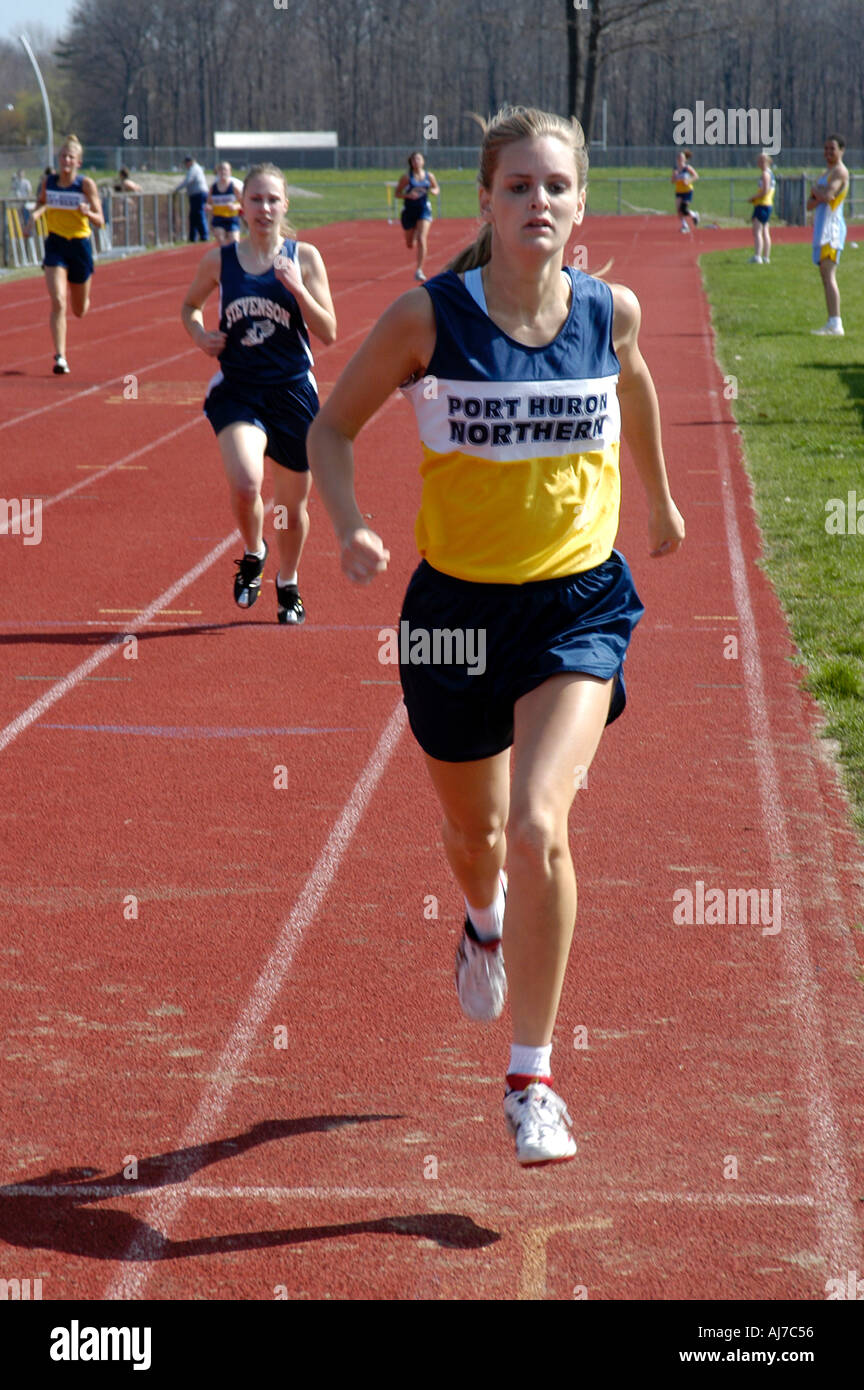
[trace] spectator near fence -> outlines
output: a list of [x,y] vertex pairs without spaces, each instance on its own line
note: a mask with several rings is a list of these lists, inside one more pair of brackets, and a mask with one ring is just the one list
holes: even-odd
[[191,156],[185,156],[186,175],[174,191],[187,193],[189,201],[189,241],[194,242],[197,238],[205,242],[209,239],[204,210],[207,199],[208,189],[206,177],[202,168]]
[[19,169],[12,177],[11,181],[10,192],[12,198],[25,200],[31,199],[33,195],[31,182],[24,176],[24,171]]

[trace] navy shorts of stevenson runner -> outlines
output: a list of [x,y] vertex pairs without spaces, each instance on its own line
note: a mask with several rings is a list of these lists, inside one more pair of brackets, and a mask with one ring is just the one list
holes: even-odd
[[424,752],[439,761],[460,762],[492,757],[513,744],[515,702],[552,676],[579,671],[602,680],[614,679],[607,724],[618,718],[625,708],[626,694],[622,668],[630,638],[644,611],[625,558],[615,549],[605,562],[575,575],[518,584],[488,584],[466,581],[444,574],[422,561],[409,584],[400,620],[400,673],[411,729]]
[[[306,435],[319,407],[317,385],[312,370],[313,363],[306,326],[295,297],[278,280],[272,268],[263,275],[250,275],[240,264],[234,242],[221,250],[219,330],[226,334],[226,344],[219,358],[221,370],[211,381],[203,408],[217,436],[228,425],[240,422],[256,426],[266,434],[266,454],[278,464],[293,471],[307,472]],[[281,253],[292,259],[296,258],[296,241],[285,240]]]

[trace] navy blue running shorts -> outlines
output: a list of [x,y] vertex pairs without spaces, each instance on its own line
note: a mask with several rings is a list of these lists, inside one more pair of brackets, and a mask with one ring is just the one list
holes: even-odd
[[404,230],[411,230],[422,220],[431,221],[433,217],[431,207],[428,202],[418,200],[409,200],[405,202],[401,216],[401,224]]
[[52,232],[45,237],[45,252],[42,267],[64,266],[67,271],[68,283],[77,284],[85,283],[94,274],[94,267],[91,237],[66,238]]
[[304,472],[309,468],[306,452],[306,435],[319,407],[318,397],[314,387],[304,378],[286,385],[258,389],[222,380],[212,386],[205,400],[203,409],[217,436],[228,425],[237,422],[251,423],[266,434],[265,454],[281,466],[293,471]]
[[561,578],[517,584],[474,583],[447,576],[422,560],[407,588],[399,628],[400,677],[411,729],[424,752],[436,759],[453,763],[492,757],[513,744],[515,701],[554,675],[579,671],[606,681],[615,677],[607,723],[619,717],[627,703],[622,667],[632,633],[644,612],[625,557],[614,549],[607,560],[592,569]]
[[766,225],[771,217],[772,208],[766,205],[755,205],[753,211],[751,220],[756,220]]

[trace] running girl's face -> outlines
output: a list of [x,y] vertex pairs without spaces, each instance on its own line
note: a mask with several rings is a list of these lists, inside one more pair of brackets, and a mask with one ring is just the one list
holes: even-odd
[[231,177],[231,166],[227,163],[221,163],[216,166],[216,173],[217,177],[220,181],[225,182]]
[[828,165],[833,165],[840,161],[841,155],[840,148],[836,141],[826,141],[824,148],[824,154]]
[[585,191],[579,189],[579,176],[573,152],[566,142],[552,134],[517,141],[504,146],[500,153],[491,189],[480,189],[480,205],[484,218],[491,223],[502,243],[515,251],[531,249],[551,254],[564,248],[575,226],[582,221],[585,205]]
[[61,174],[69,177],[74,176],[74,172],[81,162],[81,151],[77,145],[64,145],[61,149],[58,157],[59,169]]
[[287,210],[288,203],[283,182],[274,175],[262,174],[252,179],[247,185],[242,200],[244,217],[250,230],[254,229],[262,233],[268,233],[274,226],[278,228]]

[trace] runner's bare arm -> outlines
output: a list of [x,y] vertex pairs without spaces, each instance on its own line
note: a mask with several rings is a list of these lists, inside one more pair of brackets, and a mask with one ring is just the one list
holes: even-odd
[[356,582],[367,582],[386,567],[389,555],[379,537],[367,528],[355,498],[353,441],[360,430],[402,383],[424,371],[435,349],[435,315],[427,292],[412,289],[389,307],[348,365],[312,425],[306,442],[312,474],[342,548],[342,568]]
[[221,250],[218,246],[210,249],[203,257],[182,305],[181,318],[184,326],[195,344],[209,356],[218,356],[225,344],[225,335],[218,331],[209,331],[205,328],[202,310],[207,298],[219,285],[221,262]]
[[98,228],[104,226],[105,220],[101,202],[96,184],[90,177],[84,177],[82,184],[82,191],[83,197],[81,209],[85,214],[93,227]]
[[636,296],[623,285],[611,285],[614,307],[613,342],[621,367],[618,391],[622,409],[622,425],[626,421],[627,438],[637,470],[649,503],[649,551],[653,558],[677,551],[685,535],[684,522],[671,496],[662,448],[660,415],[656,389],[638,345],[641,310]]
[[337,333],[337,323],[325,265],[318,249],[310,243],[298,242],[297,251],[302,278],[296,274],[294,263],[289,261],[275,271],[278,277],[294,295],[309,329],[326,345],[334,343]]

